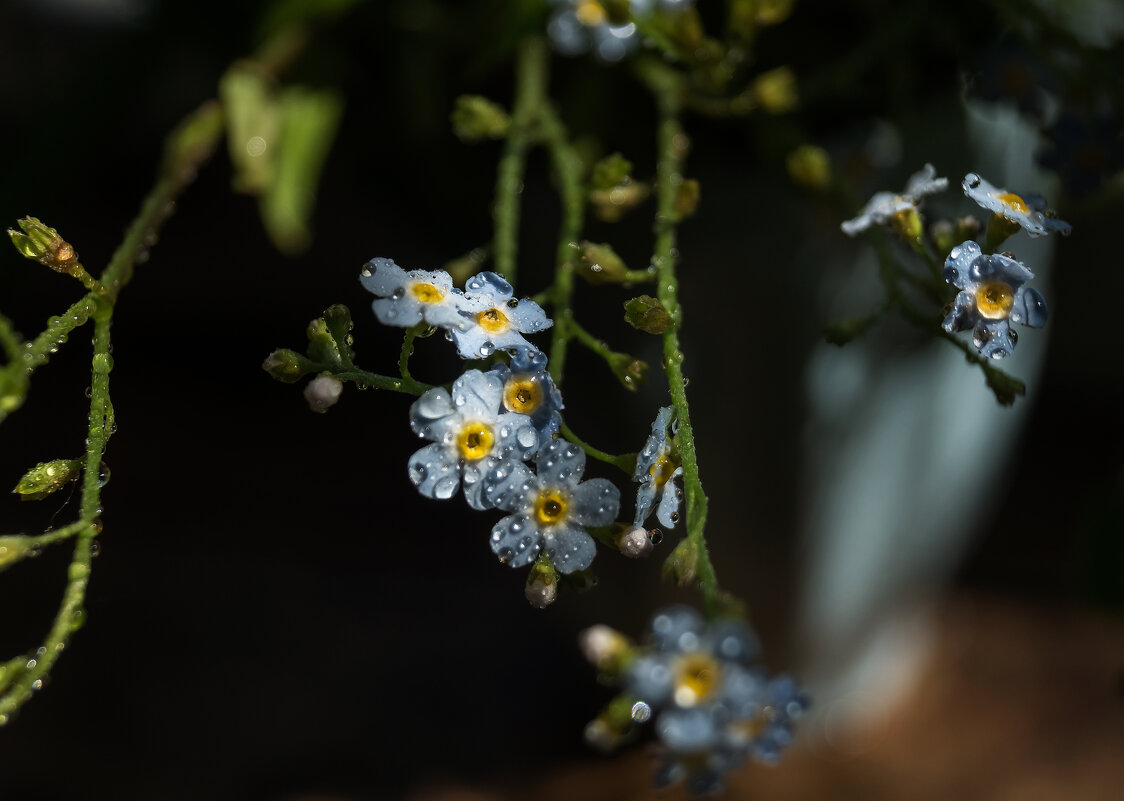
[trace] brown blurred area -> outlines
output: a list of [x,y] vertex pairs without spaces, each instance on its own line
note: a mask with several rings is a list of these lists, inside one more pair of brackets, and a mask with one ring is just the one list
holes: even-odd
[[[730,775],[725,798],[777,801],[899,801],[1109,801],[1124,798],[1124,622],[1083,609],[1042,606],[984,597],[957,597],[942,604],[930,659],[902,703],[882,721],[828,742],[811,719],[796,744],[778,766],[750,765]],[[542,801],[615,801],[688,798],[682,786],[660,791],[649,785],[656,761],[642,745],[610,760],[596,760],[539,777],[539,781],[512,783],[498,776],[492,788],[447,787],[415,794],[410,801],[510,801],[533,798]]]

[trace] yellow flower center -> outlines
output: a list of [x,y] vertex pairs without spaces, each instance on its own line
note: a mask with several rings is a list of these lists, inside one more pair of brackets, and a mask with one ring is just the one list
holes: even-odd
[[997,199],[1010,209],[1017,212],[1024,214],[1028,213],[1028,208],[1024,200],[1018,195],[1014,193],[1006,193],[998,196]]
[[649,469],[649,473],[652,477],[655,485],[657,489],[662,488],[674,472],[675,466],[668,456],[664,455],[659,458]]
[[415,297],[422,303],[431,304],[441,301],[444,297],[442,292],[432,284],[423,282],[419,282],[412,285],[411,290]]
[[690,653],[683,656],[675,666],[674,700],[681,706],[694,706],[704,701],[717,690],[721,680],[721,670],[717,662],[711,657],[701,653]]
[[561,522],[568,517],[568,500],[560,491],[551,489],[540,492],[534,504],[535,517],[541,525],[551,525]]
[[575,14],[580,23],[586,26],[594,26],[599,25],[605,22],[607,18],[607,12],[600,2],[593,0],[582,0],[575,9]]
[[976,303],[979,314],[986,319],[1005,319],[1009,314],[1014,302],[1014,292],[1010,286],[1000,281],[981,285],[976,291]]
[[508,319],[504,313],[497,307],[486,310],[477,314],[476,317],[477,323],[486,331],[492,334],[501,333],[507,330],[510,326]]
[[490,454],[494,444],[495,438],[491,427],[481,422],[471,422],[462,428],[457,439],[457,446],[460,453],[465,460],[474,461],[481,459]]
[[538,382],[527,375],[514,375],[505,383],[503,395],[503,402],[506,409],[514,412],[531,415],[541,406],[543,399],[543,392]]

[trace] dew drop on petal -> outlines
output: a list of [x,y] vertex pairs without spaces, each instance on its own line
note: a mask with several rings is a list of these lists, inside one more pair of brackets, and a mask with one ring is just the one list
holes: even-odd
[[499,550],[497,554],[500,562],[505,565],[510,563],[514,556],[512,549],[506,547]]
[[534,430],[529,427],[523,427],[517,433],[516,438],[520,446],[527,448],[532,448],[536,444],[537,436]]
[[420,485],[425,480],[427,473],[425,466],[420,463],[411,463],[409,466],[409,477],[412,483],[416,486]]
[[390,296],[391,299],[397,300],[403,298],[405,294],[405,287],[398,287],[393,290]]
[[434,486],[434,497],[444,500],[452,497],[458,489],[459,482],[457,478],[453,476],[445,476],[437,481]]
[[479,352],[483,357],[487,357],[496,351],[495,345],[490,341],[484,341],[479,348]]

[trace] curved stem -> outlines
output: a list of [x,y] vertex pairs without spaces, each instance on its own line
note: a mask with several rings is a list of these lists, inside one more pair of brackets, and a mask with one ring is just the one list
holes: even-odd
[[635,468],[637,453],[630,453],[618,455],[613,455],[592,446],[576,435],[563,419],[560,428],[561,432],[566,439],[582,447],[588,455],[600,461],[616,466],[631,477]]

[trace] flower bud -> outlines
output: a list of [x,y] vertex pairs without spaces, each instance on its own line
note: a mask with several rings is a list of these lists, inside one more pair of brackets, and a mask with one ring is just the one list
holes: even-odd
[[80,269],[77,255],[73,247],[60,236],[57,231],[33,217],[26,217],[16,222],[23,233],[8,228],[8,233],[15,247],[24,257],[38,262],[58,272],[75,276]]
[[622,259],[618,256],[611,246],[606,243],[597,243],[584,241],[579,245],[580,255],[577,265],[577,273],[586,280],[594,284],[621,282],[626,278],[628,270]]
[[831,180],[831,168],[830,159],[826,151],[820,147],[806,144],[797,148],[786,157],[786,167],[790,177],[795,183],[818,191],[827,188]]
[[635,392],[640,385],[644,383],[649,365],[644,361],[637,359],[626,353],[614,352],[608,356],[608,363],[611,370],[625,388]]
[[663,568],[665,578],[673,578],[679,587],[687,587],[693,583],[697,574],[698,549],[694,542],[688,539],[682,539],[665,562]]
[[510,117],[502,107],[484,97],[475,95],[463,95],[458,97],[450,117],[454,133],[458,138],[467,143],[475,142],[487,139],[501,139],[506,135],[510,125]]
[[592,190],[609,190],[629,180],[633,166],[623,155],[617,152],[598,161],[592,168],[590,182]]
[[796,77],[790,67],[782,66],[759,75],[753,84],[752,92],[759,106],[767,112],[773,114],[780,114],[793,110],[798,104]]
[[274,379],[285,383],[295,383],[303,377],[316,369],[315,365],[305,357],[289,349],[279,349],[271,353],[262,364],[263,369],[269,373]]
[[654,544],[647,531],[642,527],[634,526],[626,529],[619,535],[616,541],[619,551],[628,558],[640,558],[648,556],[654,548]]
[[669,330],[672,324],[672,319],[669,313],[658,299],[647,295],[642,295],[631,299],[624,304],[625,314],[625,319],[632,327],[650,334],[659,335]]
[[685,179],[676,188],[674,203],[674,210],[677,220],[682,220],[694,214],[697,209],[700,199],[700,185],[696,179]]
[[341,351],[336,339],[331,332],[324,318],[317,318],[309,323],[306,333],[309,341],[308,356],[317,364],[334,366],[339,367],[343,364]]
[[304,396],[313,412],[324,413],[337,402],[343,390],[343,383],[330,375],[320,375],[309,382],[304,391]]
[[535,562],[530,571],[525,587],[525,596],[529,603],[536,608],[542,609],[552,604],[557,599],[558,577],[556,570],[550,560],[545,558],[540,558]]
[[582,631],[579,635],[579,646],[586,659],[601,671],[617,672],[627,662],[631,651],[631,643],[623,634],[603,624],[598,624]]
[[38,464],[27,471],[18,483],[13,492],[20,495],[22,500],[38,500],[44,498],[57,491],[70,481],[78,477],[81,471],[81,461],[60,459]]

